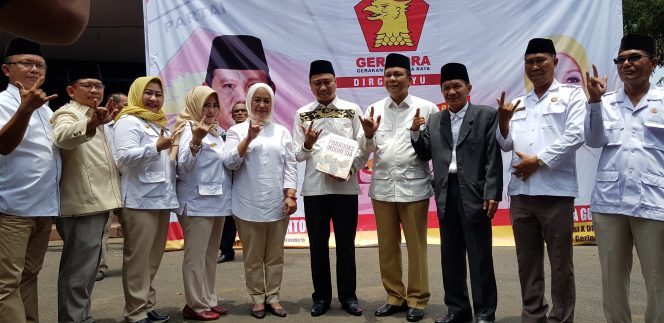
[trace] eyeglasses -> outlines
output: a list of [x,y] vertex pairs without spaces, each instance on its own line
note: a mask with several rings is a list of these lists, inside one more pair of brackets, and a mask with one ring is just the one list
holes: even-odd
[[26,69],[32,69],[33,67],[39,70],[46,70],[47,66],[46,64],[38,62],[26,61],[20,61],[18,62],[10,62],[4,63],[9,65],[14,64],[18,65]]
[[635,54],[626,57],[622,56],[619,56],[613,59],[613,61],[616,65],[624,63],[626,60],[630,63],[634,63],[640,60],[641,58],[646,57],[651,58],[654,56],[647,55]]
[[232,113],[247,113],[247,110],[245,109],[235,109],[237,110],[233,110]]
[[103,90],[105,87],[105,85],[101,83],[82,82],[80,83],[76,83],[76,85],[89,90],[93,88],[100,90]]

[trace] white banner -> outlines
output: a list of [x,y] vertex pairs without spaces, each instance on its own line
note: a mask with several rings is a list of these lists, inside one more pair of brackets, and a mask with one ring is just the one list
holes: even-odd
[[[467,66],[472,85],[471,102],[496,106],[495,99],[503,89],[511,97],[524,93],[529,87],[524,75],[523,56],[528,40],[535,37],[552,38],[556,46],[559,60],[556,77],[560,82],[584,85],[585,72],[595,63],[602,74],[608,74],[609,89],[615,88],[619,79],[611,58],[616,56],[622,34],[622,5],[620,0],[553,0],[543,1],[507,0],[444,1],[422,0],[337,0],[333,1],[295,0],[264,1],[254,0],[144,0],[146,52],[148,74],[161,76],[165,83],[165,108],[172,120],[179,111],[186,93],[193,86],[205,83],[211,53],[227,60],[213,65],[227,71],[252,70],[253,76],[226,76],[227,82],[211,80],[224,73],[207,76],[208,82],[221,94],[224,127],[230,127],[230,105],[237,100],[244,100],[247,84],[269,77],[276,87],[275,121],[291,129],[296,109],[314,99],[308,84],[309,63],[314,59],[332,60],[337,77],[339,97],[359,104],[363,107],[388,95],[382,85],[384,57],[390,52],[398,52],[411,57],[413,79],[410,93],[437,103],[443,103],[439,85],[439,68],[447,62],[459,62]],[[587,209],[599,153],[584,146],[577,153],[580,195],[577,201],[577,222],[587,222],[592,217]],[[363,191],[360,201],[360,215],[372,215],[370,201],[366,196],[371,170],[371,163],[360,175]],[[245,35],[261,45],[237,49],[237,43],[222,36]],[[506,186],[501,210],[494,222],[494,226],[509,225]],[[360,218],[360,227],[369,231],[374,230],[372,217]],[[432,202],[430,226],[436,227],[435,208]],[[246,55],[251,63],[230,57]],[[584,231],[593,229],[584,223]],[[292,234],[303,234],[294,228]],[[509,179],[506,172],[505,186]]]

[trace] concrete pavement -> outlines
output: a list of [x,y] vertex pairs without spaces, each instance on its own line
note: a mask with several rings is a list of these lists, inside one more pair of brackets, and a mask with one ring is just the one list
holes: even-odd
[[[378,318],[373,315],[374,310],[385,301],[385,292],[381,283],[378,267],[377,248],[358,248],[356,252],[357,260],[357,295],[365,312],[363,316],[356,317],[346,314],[335,299],[331,311],[319,318],[312,318],[309,313],[312,289],[308,249],[287,249],[282,290],[282,303],[290,313],[286,319],[267,315],[265,322],[405,322],[405,312],[391,317]],[[597,249],[593,246],[574,247],[574,256],[577,294],[575,322],[603,322],[600,270]],[[96,284],[93,295],[92,314],[99,323],[123,322],[123,296],[121,275],[122,253],[122,239],[112,239],[109,248],[109,276]],[[246,292],[242,260],[242,251],[237,251],[235,261],[218,265],[216,289],[222,299],[221,304],[229,309],[230,314],[222,317],[218,322],[258,322],[249,316],[250,300]],[[493,251],[498,288],[498,309],[496,314],[497,322],[520,322],[521,301],[514,247],[495,247]],[[181,272],[183,252],[166,252],[156,278],[157,298],[157,310],[171,315],[171,322],[183,322],[181,311],[185,303],[184,299]],[[39,283],[41,323],[57,322],[57,274],[61,248],[55,242],[47,252]],[[439,246],[430,246],[428,251],[431,298],[423,322],[430,322],[447,310],[443,304],[442,280],[440,268]],[[638,260],[635,256],[632,278],[632,314],[635,322],[643,322],[645,309],[645,288]],[[546,263],[547,296],[549,291],[549,271]],[[335,260],[333,249],[330,257],[333,264]]]

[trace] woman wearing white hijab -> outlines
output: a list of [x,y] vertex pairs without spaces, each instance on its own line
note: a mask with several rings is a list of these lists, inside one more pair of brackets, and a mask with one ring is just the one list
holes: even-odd
[[171,153],[171,159],[177,158],[177,192],[179,207],[176,211],[184,232],[185,248],[182,269],[186,304],[182,312],[185,319],[202,320],[216,320],[221,315],[227,314],[227,310],[219,305],[215,287],[217,258],[225,217],[230,215],[231,178],[230,171],[223,166],[222,159],[224,145],[217,119],[220,112],[219,97],[212,88],[205,86],[196,86],[186,95],[184,110],[177,116],[173,147]]
[[232,209],[243,247],[244,263],[247,289],[252,299],[251,315],[257,318],[264,318],[266,310],[279,317],[284,317],[288,314],[280,303],[279,294],[283,274],[284,254],[284,241],[290,215],[296,211],[296,187],[297,177],[296,162],[292,145],[292,138],[287,128],[271,121],[271,117],[274,104],[274,93],[267,84],[257,83],[250,87],[246,101],[249,117],[247,121],[232,127],[228,130],[224,159],[225,166],[234,171],[232,202]]

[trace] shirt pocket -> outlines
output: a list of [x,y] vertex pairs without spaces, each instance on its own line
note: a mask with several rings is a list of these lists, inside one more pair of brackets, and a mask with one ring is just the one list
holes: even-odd
[[642,186],[641,203],[651,208],[654,208],[660,211],[660,213],[664,213],[664,176],[660,176],[655,174],[647,173],[642,173],[641,178]]
[[645,121],[644,124],[644,147],[651,149],[656,149],[664,152],[664,123],[649,121]]
[[201,195],[223,195],[223,190],[222,186],[224,178],[224,172],[221,160],[216,152],[212,149],[208,147],[204,147],[199,154],[199,158],[198,172],[199,176],[198,193]]
[[526,119],[527,115],[527,110],[523,109],[520,110],[516,112],[515,112],[511,120],[511,131],[515,133],[525,132],[527,129]]
[[620,205],[621,197],[619,186],[619,179],[620,173],[616,170],[603,170],[596,173],[596,182],[592,197],[594,203],[599,204]]
[[380,146],[386,144],[392,139],[392,135],[394,127],[394,123],[389,123],[385,122],[387,123],[381,123],[375,135],[376,145]]
[[350,119],[340,118],[338,119],[334,119],[334,126],[338,134],[345,136],[352,135],[352,124]]
[[565,106],[560,103],[551,104],[542,111],[542,115],[544,123],[542,125],[542,129],[550,131],[555,135],[559,135],[564,129],[565,119]]
[[618,121],[611,122],[606,122],[604,125],[607,142],[606,146],[617,146],[622,144],[621,139],[622,133],[624,129],[624,124]]

